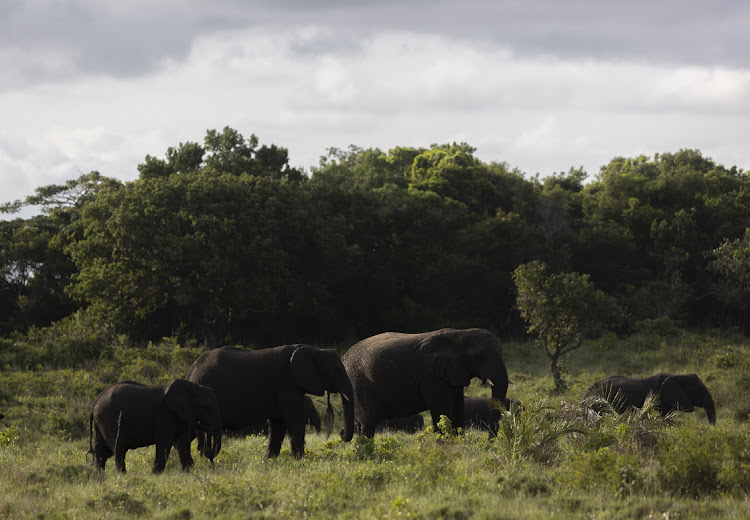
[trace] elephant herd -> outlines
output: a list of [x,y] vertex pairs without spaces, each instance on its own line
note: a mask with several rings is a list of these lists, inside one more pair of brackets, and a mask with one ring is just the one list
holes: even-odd
[[[189,450],[193,439],[198,438],[198,452],[212,462],[220,450],[223,432],[267,432],[266,458],[278,456],[284,437],[289,436],[293,456],[300,458],[304,453],[306,424],[320,429],[320,418],[308,394],[322,396],[328,393],[327,418],[333,415],[329,393],[340,393],[343,410],[343,427],[339,432],[343,441],[349,442],[355,434],[371,437],[378,431],[393,429],[415,432],[425,428],[421,413],[428,410],[435,425],[443,414],[456,426],[483,428],[496,436],[503,409],[520,404],[506,397],[509,381],[498,338],[485,329],[443,329],[419,334],[384,333],[357,342],[341,357],[336,351],[297,344],[258,350],[224,347],[205,352],[196,359],[184,377],[163,386],[148,386],[130,381],[119,382],[103,390],[91,407],[89,450],[97,467],[103,470],[108,459],[114,455],[116,470],[124,472],[126,450],[156,444],[153,473],[163,472],[171,447],[175,447],[184,471],[194,464]],[[696,375],[676,376],[661,374],[640,380],[614,376],[597,381],[588,391],[613,397],[619,413],[632,406],[641,407],[648,393],[661,394],[660,411],[665,414],[675,408],[691,412],[695,406],[703,407],[712,425],[715,421],[715,408],[707,389]],[[463,390],[475,376],[491,387],[491,398],[464,397]]]

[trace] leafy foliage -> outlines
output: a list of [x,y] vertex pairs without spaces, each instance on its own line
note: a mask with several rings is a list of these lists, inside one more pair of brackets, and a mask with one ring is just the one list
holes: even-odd
[[615,306],[611,300],[603,293],[595,288],[588,275],[573,273],[549,274],[544,262],[534,261],[517,267],[513,274],[517,289],[517,305],[522,317],[528,324],[527,331],[537,336],[546,354],[550,360],[550,369],[554,379],[555,389],[558,393],[565,387],[558,364],[563,356],[580,347],[584,339],[602,332],[603,327],[614,315]]
[[582,273],[593,286],[615,298],[623,310],[618,333],[699,325],[747,326],[747,289],[742,281],[744,234],[750,226],[750,187],[747,175],[736,167],[726,168],[692,150],[630,158],[615,157],[590,183],[584,170],[573,168],[541,178],[529,177],[501,162],[484,163],[467,143],[436,144],[426,148],[395,147],[387,152],[374,148],[329,149],[309,175],[289,165],[288,150],[227,128],[207,131],[202,143],[186,142],[167,149],[163,158],[146,156],[136,180],[124,184],[94,171],[61,184],[40,187],[28,198],[3,205],[0,212],[12,213],[27,205],[42,209],[34,217],[0,222],[0,336],[45,327],[84,308],[107,334],[125,334],[141,343],[177,334],[183,342],[197,337],[208,346],[231,342],[274,344],[293,341],[345,341],[388,330],[421,331],[447,326],[484,326],[504,336],[522,334],[524,325],[515,309],[513,271],[534,259],[545,263],[553,273]]

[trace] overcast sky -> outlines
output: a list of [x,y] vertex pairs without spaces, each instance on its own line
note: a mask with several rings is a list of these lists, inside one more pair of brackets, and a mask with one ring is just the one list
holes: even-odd
[[263,144],[287,147],[293,166],[309,170],[329,148],[419,146],[457,141],[472,144],[483,161],[503,161],[529,175],[547,175],[583,165],[591,178],[615,156],[636,156],[696,148],[723,165],[750,170],[750,2],[715,0],[615,0],[464,0],[458,1],[398,0],[210,0],[131,0],[124,2],[93,0],[4,0],[0,28],[0,203],[24,197],[37,187],[73,179],[92,170],[124,180],[137,178],[137,166],[148,154],[163,158],[167,148],[188,141],[202,142],[207,129],[234,128],[247,137],[254,133]]

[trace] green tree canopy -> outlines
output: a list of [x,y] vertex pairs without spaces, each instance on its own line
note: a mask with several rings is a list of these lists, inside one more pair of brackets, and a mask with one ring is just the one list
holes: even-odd
[[546,265],[539,261],[533,261],[517,267],[513,273],[513,278],[517,288],[517,306],[521,316],[527,322],[527,332],[536,336],[550,361],[550,368],[554,382],[555,391],[561,392],[565,387],[560,367],[560,363],[563,357],[580,347],[584,339],[602,332],[607,324],[614,316],[615,307],[613,301],[602,292],[595,288],[588,275],[570,272],[555,274],[549,273]]

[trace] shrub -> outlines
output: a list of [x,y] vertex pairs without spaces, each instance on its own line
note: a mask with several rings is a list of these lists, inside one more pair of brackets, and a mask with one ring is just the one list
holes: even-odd
[[514,413],[506,412],[499,424],[496,452],[499,459],[508,465],[515,465],[529,460],[541,463],[552,463],[559,453],[559,441],[563,438],[576,433],[583,433],[585,428],[582,422],[577,418],[567,418],[545,401],[538,401],[529,403]]
[[697,427],[687,427],[683,426],[670,431],[666,437],[659,442],[659,451],[657,456],[660,466],[658,473],[658,477],[663,489],[673,494],[698,498],[711,494],[717,491],[719,487],[719,475],[725,451],[725,446],[718,432],[709,426]]

